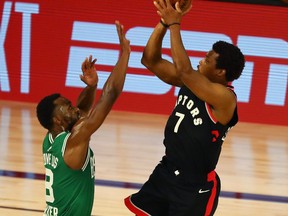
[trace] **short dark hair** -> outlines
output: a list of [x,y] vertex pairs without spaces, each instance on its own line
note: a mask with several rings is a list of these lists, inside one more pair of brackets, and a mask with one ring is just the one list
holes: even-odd
[[236,46],[227,42],[223,41],[218,41],[213,44],[213,51],[214,51],[220,55],[217,59],[216,68],[219,69],[225,69],[226,71],[226,79],[229,83],[230,82],[239,78],[245,66],[245,58],[243,54],[240,49]]
[[48,130],[50,130],[53,124],[52,119],[54,110],[56,105],[54,103],[55,100],[61,96],[59,93],[54,93],[56,94],[52,94],[45,97],[39,102],[36,108],[37,117],[41,125]]

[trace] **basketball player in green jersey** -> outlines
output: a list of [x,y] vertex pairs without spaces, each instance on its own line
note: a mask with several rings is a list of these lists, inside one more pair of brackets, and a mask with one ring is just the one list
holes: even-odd
[[59,94],[54,94],[47,96],[41,100],[37,106],[37,116],[40,123],[48,131],[43,143],[43,156],[46,173],[46,180],[45,184],[46,190],[46,208],[44,212],[44,216],[90,216],[92,209],[94,197],[94,171],[95,173],[94,155],[89,146],[90,137],[101,125],[110,111],[114,103],[122,91],[124,83],[130,55],[130,41],[126,39],[122,25],[117,21],[115,22],[120,43],[121,53],[119,59],[107,80],[103,88],[102,94],[98,101],[94,101],[98,80],[98,76],[95,67],[96,58],[93,60],[91,56],[82,63],[82,69],[83,75],[80,75],[80,79],[87,85],[82,91],[78,98],[76,106],[73,106],[69,100]]

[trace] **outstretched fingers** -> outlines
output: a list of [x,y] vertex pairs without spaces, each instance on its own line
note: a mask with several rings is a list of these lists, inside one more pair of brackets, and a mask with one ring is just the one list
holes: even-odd
[[115,21],[115,22],[118,35],[119,39],[122,39],[123,35],[123,24],[122,26],[118,20]]
[[[165,0],[166,6],[168,7],[172,7],[170,0]],[[163,0],[159,0],[161,1]]]
[[96,86],[98,82],[98,77],[97,72],[95,66],[95,62],[97,61],[96,57],[94,60],[91,54],[89,57],[86,57],[82,64],[81,68],[82,70],[82,74],[79,75],[80,79],[86,84],[89,86]]
[[84,73],[89,73],[89,70],[94,67],[95,67],[95,62],[97,61],[96,57],[94,60],[91,54],[88,59],[88,57],[86,57],[82,64],[81,68],[84,75],[86,74]]
[[182,14],[182,16],[183,16],[189,12],[192,8],[192,0],[190,3],[189,7],[184,11],[182,11],[181,7],[180,9],[180,5],[179,0],[177,3],[176,1],[175,7],[178,12]]
[[163,22],[164,19],[165,23],[167,23],[180,22],[183,16],[184,15],[190,11],[192,7],[192,1],[189,1],[189,5],[188,9],[185,9],[185,11],[182,11],[179,1],[178,0],[175,4],[175,9],[172,5],[170,1],[171,0],[155,0],[153,3],[157,9],[157,13],[161,18]]
[[126,37],[124,31],[124,27],[117,19],[115,22],[116,26],[119,39],[120,44],[122,51],[127,50],[128,50],[129,53],[130,51],[130,41],[126,39]]
[[[92,58],[92,55],[90,55],[90,57],[89,57],[89,63],[91,64],[89,66],[90,68],[93,68],[95,66],[95,62],[98,60],[96,58],[94,59]],[[93,60],[92,60],[93,59]]]
[[86,57],[82,64],[81,68],[83,73],[87,70],[87,62],[89,62],[87,57]]

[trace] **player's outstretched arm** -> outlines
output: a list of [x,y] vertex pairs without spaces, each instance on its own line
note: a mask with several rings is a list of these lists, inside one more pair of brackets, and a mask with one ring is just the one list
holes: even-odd
[[120,49],[121,54],[115,66],[107,80],[104,85],[102,93],[99,100],[96,104],[95,108],[91,112],[88,118],[86,132],[85,136],[89,137],[93,133],[94,133],[103,122],[107,115],[110,111],[114,103],[122,91],[124,84],[129,59],[131,50],[130,47],[130,41],[126,39],[124,32],[123,25],[116,21],[115,24],[116,24],[117,32],[119,37]]
[[164,26],[165,24],[159,22],[154,29],[144,49],[143,55],[142,56],[141,63],[149,70],[153,73],[160,79],[164,82],[175,86],[181,86],[182,84],[178,78],[176,72],[176,70],[173,63],[168,61],[168,60],[162,58],[162,45],[163,39],[167,31],[167,27]]
[[[228,123],[232,116],[236,105],[235,95],[223,85],[219,83],[212,82],[205,76],[198,72],[193,69],[190,61],[183,44],[180,29],[180,25],[176,24],[170,26],[171,47],[172,56],[176,69],[179,78],[197,97],[211,105],[213,108],[213,113],[216,118],[220,123],[224,124]],[[183,14],[176,5],[176,11],[170,4],[169,0],[160,0],[161,5],[157,5],[158,13],[167,23],[180,23],[183,16]],[[166,1],[166,4],[163,4],[163,1]]]
[[131,50],[130,49],[130,41],[126,39],[124,32],[123,26],[117,21],[115,21],[116,26],[120,44],[121,54],[115,66],[107,80],[104,85],[102,93],[99,99],[96,103],[94,107],[88,115],[80,119],[73,128],[69,137],[64,157],[64,159],[68,166],[74,169],[80,169],[83,165],[85,161],[91,135],[101,126],[116,100],[122,91],[126,75],[127,68]]

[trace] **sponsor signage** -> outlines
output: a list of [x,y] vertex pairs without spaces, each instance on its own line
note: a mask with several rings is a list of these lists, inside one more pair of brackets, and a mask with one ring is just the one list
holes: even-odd
[[[132,4],[129,0],[118,2],[87,0],[83,1],[68,0],[64,1],[3,1],[0,5],[0,99],[36,103],[45,95],[58,92],[72,100],[76,99],[83,86],[79,78],[81,71],[81,64],[85,58],[91,54],[97,59],[96,66],[99,77],[98,89],[100,93],[104,83],[119,57],[119,41],[114,23],[117,19],[124,24],[127,37],[131,42],[131,55],[123,92],[113,109],[116,110],[142,112],[161,114],[169,114],[174,105],[178,89],[162,82],[141,64],[141,56],[148,39],[159,19],[152,1],[140,1]],[[183,19],[181,24],[183,40],[192,64],[196,68],[198,63],[217,40],[224,40],[239,46],[246,57],[246,66],[241,77],[232,83],[238,96],[240,121],[284,125],[288,125],[287,85],[288,79],[288,29],[285,24],[288,19],[288,8],[273,6],[194,0],[193,9]],[[163,41],[163,57],[171,60],[169,31]]]

